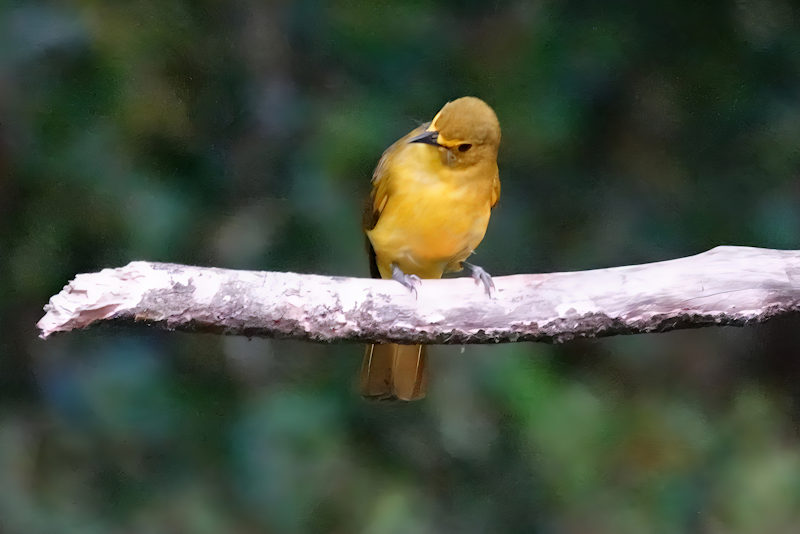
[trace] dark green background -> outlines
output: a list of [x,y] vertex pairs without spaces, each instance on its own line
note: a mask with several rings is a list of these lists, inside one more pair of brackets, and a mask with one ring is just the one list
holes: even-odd
[[709,329],[548,345],[433,347],[431,391],[426,402],[390,406],[365,403],[352,390],[362,347],[152,332],[145,329],[100,329],[39,340],[34,325],[46,300],[76,274],[141,259],[240,268],[367,276],[359,222],[371,171],[383,149],[455,97],[476,94],[495,107],[504,130],[499,162],[504,193],[474,261],[495,275],[604,267],[690,255],[723,243],[800,249],[800,30],[797,9],[786,0],[635,2],[316,2],[87,0],[80,2],[0,2],[0,530],[5,533],[498,532],[596,533],[687,532],[793,533],[800,519],[800,322],[793,317],[746,329]]

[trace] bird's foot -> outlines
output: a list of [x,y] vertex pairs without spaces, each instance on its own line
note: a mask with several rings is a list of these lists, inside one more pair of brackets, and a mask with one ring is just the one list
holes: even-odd
[[417,297],[417,286],[421,285],[421,280],[419,276],[412,274],[407,274],[400,269],[396,264],[392,263],[391,265],[392,271],[392,279],[400,283]]
[[491,297],[492,295],[492,291],[495,287],[491,277],[484,269],[479,266],[471,264],[467,262],[462,262],[462,266],[470,270],[472,278],[475,280],[476,285],[482,282],[487,295]]

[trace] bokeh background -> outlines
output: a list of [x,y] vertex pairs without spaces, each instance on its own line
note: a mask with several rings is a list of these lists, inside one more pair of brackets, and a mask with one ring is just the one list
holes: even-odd
[[40,340],[34,327],[43,306],[75,274],[143,259],[235,268],[367,276],[360,223],[362,199],[381,150],[457,96],[479,95],[495,107],[504,131],[500,160],[503,195],[475,261],[496,275],[603,267],[687,256],[723,243],[800,249],[800,30],[797,7],[787,0],[631,2],[449,2],[195,1],[5,1],[0,4],[0,531],[5,533],[506,532],[590,533],[693,532],[790,533],[800,522],[800,320],[791,317],[747,329],[719,328],[568,343],[433,348],[429,398],[409,405],[368,404],[352,391],[362,347],[154,332],[143,329],[98,329]]

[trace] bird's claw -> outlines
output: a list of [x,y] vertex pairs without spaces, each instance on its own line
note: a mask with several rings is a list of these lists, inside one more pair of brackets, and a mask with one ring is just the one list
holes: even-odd
[[489,273],[479,266],[471,264],[467,262],[462,262],[462,265],[470,270],[472,278],[474,279],[476,285],[480,283],[483,284],[486,293],[490,298],[492,295],[492,290],[495,290],[495,286]]
[[412,274],[407,274],[400,269],[396,264],[392,264],[392,279],[398,282],[414,294],[415,298],[418,296],[417,291],[417,286],[421,285],[421,280],[419,276]]

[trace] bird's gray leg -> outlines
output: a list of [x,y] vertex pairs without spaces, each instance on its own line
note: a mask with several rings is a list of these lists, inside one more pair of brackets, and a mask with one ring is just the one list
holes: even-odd
[[416,296],[417,296],[417,286],[421,285],[421,280],[418,275],[404,273],[397,264],[393,263],[391,264],[392,274],[392,279],[400,283]]
[[491,277],[484,269],[479,266],[464,261],[462,263],[462,267],[467,268],[471,273],[472,278],[474,279],[476,284],[482,283],[487,294],[491,297],[491,292],[495,287]]

